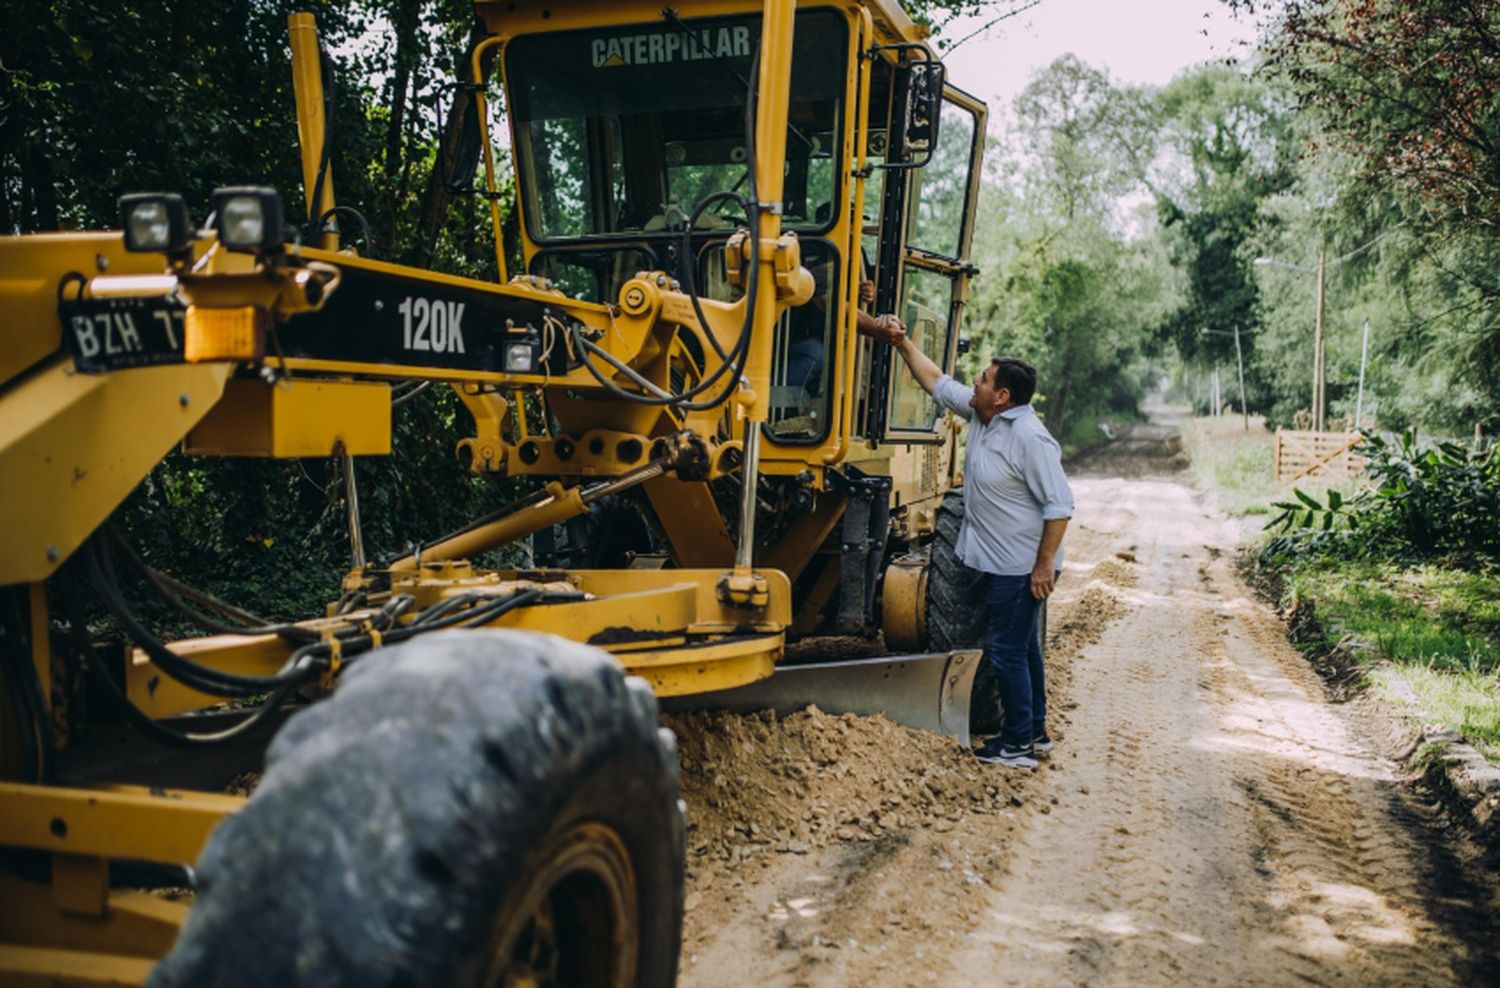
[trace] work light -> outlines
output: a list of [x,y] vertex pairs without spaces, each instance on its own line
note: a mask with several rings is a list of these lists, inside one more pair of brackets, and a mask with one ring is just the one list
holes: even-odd
[[118,202],[126,249],[133,252],[161,252],[172,254],[185,250],[192,244],[193,234],[187,208],[181,196],[169,193],[137,193],[120,197]]
[[518,374],[533,373],[536,369],[538,344],[534,339],[526,339],[518,341],[507,342],[504,349],[504,370],[508,373]]
[[270,251],[279,249],[283,241],[282,228],[282,208],[279,195],[272,187],[224,187],[213,192],[213,207],[215,215],[215,227],[221,244],[228,249],[240,251]]

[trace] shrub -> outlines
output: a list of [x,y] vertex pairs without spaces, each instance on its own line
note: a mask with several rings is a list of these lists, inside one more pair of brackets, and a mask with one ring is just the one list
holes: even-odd
[[1330,490],[1324,499],[1294,488],[1295,501],[1276,502],[1273,507],[1281,512],[1267,527],[1279,533],[1261,550],[1262,561],[1281,565],[1305,557],[1340,557],[1411,562],[1441,559],[1468,570],[1500,564],[1500,457],[1495,448],[1449,442],[1422,449],[1409,431],[1396,443],[1377,437],[1367,438],[1357,450],[1365,456],[1372,484],[1350,499]]

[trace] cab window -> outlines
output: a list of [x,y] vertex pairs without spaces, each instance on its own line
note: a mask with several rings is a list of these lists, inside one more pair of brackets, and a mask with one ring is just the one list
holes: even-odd
[[[747,192],[752,155],[748,146],[745,107],[760,38],[760,16],[692,19],[679,25],[667,20],[620,28],[521,36],[507,46],[506,61],[517,165],[528,232],[535,243],[603,236],[632,237],[683,230],[696,205],[710,192]],[[832,10],[799,13],[795,27],[783,223],[790,228],[824,229],[833,225],[842,179],[838,167],[847,40],[845,20]],[[698,218],[696,229],[726,231],[745,223],[737,202],[716,203]]]

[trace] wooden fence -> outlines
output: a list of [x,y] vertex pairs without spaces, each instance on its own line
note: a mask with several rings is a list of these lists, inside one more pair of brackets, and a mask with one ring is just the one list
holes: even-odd
[[1358,432],[1321,432],[1278,429],[1276,437],[1275,477],[1278,483],[1288,484],[1309,476],[1336,478],[1354,476],[1363,472],[1365,459],[1352,450],[1364,437]]

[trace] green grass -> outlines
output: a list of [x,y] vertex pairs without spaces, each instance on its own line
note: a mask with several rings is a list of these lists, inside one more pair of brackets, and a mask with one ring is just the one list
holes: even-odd
[[1361,651],[1369,680],[1381,694],[1424,722],[1438,722],[1460,732],[1491,760],[1500,760],[1500,582],[1500,574],[1476,574],[1429,567],[1402,570],[1391,564],[1323,562],[1288,574],[1288,589],[1313,605],[1323,630],[1324,648],[1352,637],[1373,647],[1373,652]]

